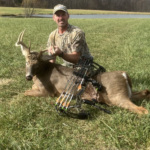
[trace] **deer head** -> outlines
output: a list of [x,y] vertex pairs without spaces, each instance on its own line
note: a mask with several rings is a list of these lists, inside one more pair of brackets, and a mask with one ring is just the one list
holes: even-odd
[[39,52],[40,53],[31,51],[30,52],[31,44],[28,48],[23,42],[23,36],[25,32],[25,30],[21,32],[15,45],[16,46],[20,46],[21,48],[22,53],[25,57],[26,61],[26,79],[28,80],[32,80],[33,76],[34,76],[36,71],[38,67],[42,60],[43,61],[48,61],[55,58],[55,57],[51,55],[52,56],[46,55],[44,55],[42,54],[48,50],[46,49]]

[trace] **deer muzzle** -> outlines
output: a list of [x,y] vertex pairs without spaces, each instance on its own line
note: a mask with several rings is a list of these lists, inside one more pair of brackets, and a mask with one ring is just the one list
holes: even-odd
[[33,77],[31,75],[27,75],[29,76],[26,76],[26,80],[31,81]]
[[29,65],[26,65],[26,80],[31,81],[33,77],[33,72],[32,74],[33,70],[33,67]]

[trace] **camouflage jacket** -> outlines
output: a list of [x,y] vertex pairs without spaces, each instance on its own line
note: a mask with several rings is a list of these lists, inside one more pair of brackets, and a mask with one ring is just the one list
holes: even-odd
[[[49,36],[47,44],[47,47],[53,46],[57,46],[59,47],[62,52],[63,50],[63,52],[68,54],[74,52],[80,52],[82,57],[82,55],[89,55],[91,56],[90,52],[85,39],[85,35],[83,31],[77,27],[75,26],[73,26],[69,24],[68,27],[68,28],[63,34],[59,34],[58,31],[58,29],[54,30]],[[64,60],[65,63],[68,64],[72,64],[68,62]]]

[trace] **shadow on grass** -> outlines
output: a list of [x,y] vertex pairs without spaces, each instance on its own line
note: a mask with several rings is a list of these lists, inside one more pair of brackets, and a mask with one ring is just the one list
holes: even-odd
[[[89,105],[83,104],[82,107],[81,111],[78,113],[72,111],[74,110],[68,109],[71,110],[66,113],[64,110],[61,110],[61,113],[63,114],[60,114],[61,116],[70,118],[82,120],[87,120],[85,119],[89,120],[93,120],[100,116],[100,115],[107,114],[105,115],[110,115],[112,114],[110,110],[109,110],[110,108],[108,105],[104,104],[102,104],[106,106],[104,107],[105,106],[101,107],[101,104],[97,104],[96,106],[97,106],[105,110],[105,111],[102,110],[95,108],[94,107]],[[106,111],[110,111],[109,112],[109,113],[104,112]]]

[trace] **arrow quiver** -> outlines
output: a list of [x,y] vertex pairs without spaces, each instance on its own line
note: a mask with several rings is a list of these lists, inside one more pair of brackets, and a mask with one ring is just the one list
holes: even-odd
[[[100,107],[95,105],[95,102],[96,104],[97,100],[93,99],[93,101],[85,100],[81,99],[81,96],[85,90],[89,82],[96,88],[96,90],[100,91],[102,87],[102,85],[93,79],[93,77],[100,73],[107,71],[105,69],[105,68],[99,65],[93,61],[93,57],[84,55],[84,56],[81,57],[77,65],[74,65],[75,70],[70,78],[67,83],[63,91],[59,97],[57,98],[55,106],[57,111],[59,115],[67,115],[73,117],[81,118],[86,118],[89,114],[82,109],[82,103],[84,103],[92,106],[98,109],[102,110],[107,113],[111,113],[110,112]],[[72,104],[72,100],[75,100],[74,104]]]

